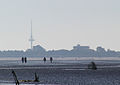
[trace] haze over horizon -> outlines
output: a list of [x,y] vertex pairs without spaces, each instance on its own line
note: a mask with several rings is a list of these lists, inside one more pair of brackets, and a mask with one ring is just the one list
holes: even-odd
[[30,37],[30,22],[32,18],[33,24],[33,37],[35,40],[33,44],[33,45],[37,45],[38,44],[48,50],[53,49],[70,49],[77,44],[79,44],[83,46],[90,46],[90,48],[94,49],[98,46],[101,46],[107,49],[110,49],[120,51],[120,38],[119,40],[120,32],[120,4],[119,6],[120,0],[0,0],[0,43],[0,50],[25,50],[29,48],[30,48],[30,42],[28,41]]

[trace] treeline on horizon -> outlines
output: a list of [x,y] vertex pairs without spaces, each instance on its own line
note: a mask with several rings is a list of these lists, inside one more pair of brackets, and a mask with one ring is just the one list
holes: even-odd
[[11,50],[7,51],[0,51],[0,57],[120,57],[120,53],[119,51],[115,51],[111,50],[110,49],[106,50],[105,49],[101,47],[97,47],[96,50],[90,49],[89,46],[81,46],[78,44],[77,46],[73,46],[73,49],[71,50],[67,50],[63,49],[59,50],[51,50],[47,51],[42,47],[39,45],[35,46],[34,45],[32,50],[30,49],[25,50],[27,51],[20,51],[14,50],[16,51],[9,51]]

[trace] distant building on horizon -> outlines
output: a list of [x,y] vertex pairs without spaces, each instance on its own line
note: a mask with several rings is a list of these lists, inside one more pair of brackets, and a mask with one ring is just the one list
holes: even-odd
[[100,47],[100,46],[95,49],[97,50],[92,49],[91,50],[89,46],[80,46],[80,44],[77,45],[72,47],[74,48],[70,50],[63,49],[57,50],[50,50],[46,51],[46,49],[39,45],[33,46],[32,50],[30,49],[25,50],[27,51],[16,51],[18,50],[12,51],[14,50],[10,51],[11,50],[7,51],[0,51],[0,57],[120,57],[120,52],[118,51],[116,51],[108,49],[107,51],[102,47]]
[[76,50],[88,50],[89,48],[89,46],[80,46],[80,44],[77,44],[77,46],[73,46],[73,49]]

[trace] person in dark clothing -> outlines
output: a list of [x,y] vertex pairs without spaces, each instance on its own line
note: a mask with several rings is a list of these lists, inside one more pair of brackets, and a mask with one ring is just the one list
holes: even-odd
[[43,60],[45,64],[46,61],[46,58],[44,56]]
[[24,63],[24,59],[23,56],[21,60],[22,62],[23,63]]
[[50,57],[50,61],[52,64],[53,59],[54,58]]
[[24,61],[26,64],[27,62],[27,58],[25,56]]

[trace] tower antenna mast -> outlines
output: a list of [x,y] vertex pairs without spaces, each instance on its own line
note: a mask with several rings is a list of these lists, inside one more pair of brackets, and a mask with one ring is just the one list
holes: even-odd
[[29,40],[31,44],[31,51],[33,48],[33,42],[34,40],[32,34],[32,19],[31,21],[31,35]]

